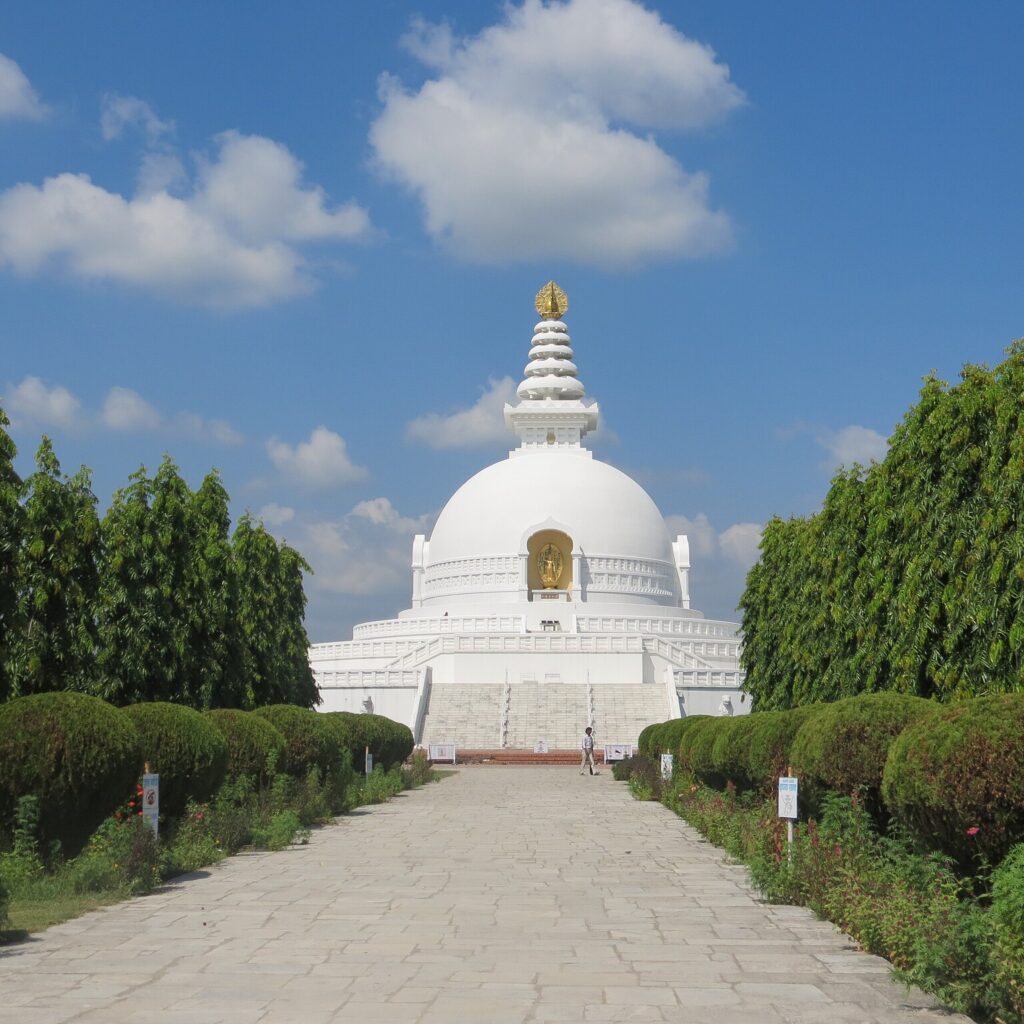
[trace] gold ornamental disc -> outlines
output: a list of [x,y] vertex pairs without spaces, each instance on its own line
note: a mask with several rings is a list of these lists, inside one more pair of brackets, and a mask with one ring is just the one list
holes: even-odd
[[542,318],[550,320],[559,320],[567,312],[569,305],[566,293],[552,280],[543,286],[537,294],[535,302],[536,311]]

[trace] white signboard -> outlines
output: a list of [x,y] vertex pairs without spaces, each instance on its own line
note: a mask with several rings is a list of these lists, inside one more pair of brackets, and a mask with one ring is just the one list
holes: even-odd
[[669,753],[661,753],[661,778],[666,781],[671,780],[673,769],[674,754]]
[[606,763],[614,761],[619,761],[633,756],[633,744],[606,744],[604,750],[604,759]]
[[365,750],[365,773],[368,777],[372,773],[373,767],[373,756],[368,746]]
[[794,777],[780,777],[778,781],[778,817],[783,818],[794,819],[798,818],[798,779]]
[[456,764],[456,749],[454,744],[428,744],[428,759],[433,762],[446,761]]
[[543,754],[548,753],[548,746],[546,740],[542,739],[538,739],[535,743],[534,748],[534,753]]
[[143,775],[142,813],[144,821],[152,830],[154,837],[158,835],[159,801],[159,774],[147,774]]

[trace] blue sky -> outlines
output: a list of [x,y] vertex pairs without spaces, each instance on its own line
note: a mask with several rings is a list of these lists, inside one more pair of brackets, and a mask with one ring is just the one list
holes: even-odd
[[222,471],[237,514],[251,508],[314,563],[308,623],[313,640],[344,639],[354,621],[388,616],[407,604],[410,544],[464,479],[509,449],[496,415],[526,363],[536,289],[552,276],[570,293],[569,323],[582,379],[605,415],[596,453],[636,476],[694,547],[694,605],[729,618],[764,520],[815,510],[838,463],[877,456],[930,368],[952,379],[965,361],[996,362],[1021,329],[1022,8],[1015,4],[632,3],[627,0],[572,0],[568,3],[299,3],[242,16],[237,5],[13,4],[0,21],[0,390],[26,473],[41,432],[51,434],[65,468],[90,465],[102,504],[134,469],[171,452],[193,484],[213,465]]

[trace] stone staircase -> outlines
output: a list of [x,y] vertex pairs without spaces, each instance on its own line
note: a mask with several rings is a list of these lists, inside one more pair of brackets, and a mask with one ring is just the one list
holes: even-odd
[[587,698],[587,686],[578,684],[527,682],[510,684],[510,699],[508,711],[508,723],[505,746],[509,748],[533,750],[536,740],[544,739],[549,749],[576,749],[588,721]]
[[636,743],[641,731],[650,724],[667,720],[668,714],[667,701],[664,687],[653,685],[612,684],[592,686],[595,734],[599,744],[626,743]]
[[502,684],[432,684],[420,742],[424,745],[432,743],[454,743],[458,749],[490,749],[500,746],[501,700],[504,688]]
[[633,684],[609,684],[590,686],[583,684],[521,682],[509,684],[432,684],[421,741],[424,745],[432,743],[455,743],[458,750],[494,751],[498,749],[532,751],[537,740],[545,740],[549,750],[578,750],[584,729],[592,719],[599,747],[611,743],[635,743],[644,726],[667,719],[665,691],[661,686]]

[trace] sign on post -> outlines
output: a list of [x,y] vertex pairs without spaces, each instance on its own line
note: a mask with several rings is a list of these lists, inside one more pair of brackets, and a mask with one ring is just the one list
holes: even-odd
[[661,776],[664,781],[668,781],[672,779],[674,755],[670,753],[661,753]]
[[633,744],[606,744],[604,750],[604,759],[606,763],[622,760],[633,755]]
[[365,748],[365,773],[368,777],[372,774],[373,766],[373,756],[368,745]]
[[778,781],[778,817],[792,820],[798,818],[798,779],[794,777],[780,777]]
[[548,746],[545,739],[539,739],[535,742],[534,749],[534,753],[541,754],[548,754]]
[[159,801],[159,774],[151,773],[145,773],[142,780],[143,791],[142,798],[142,813],[144,822],[152,831],[154,837],[158,837]]
[[454,765],[456,762],[456,749],[454,744],[428,744],[428,759],[432,762],[449,761]]

